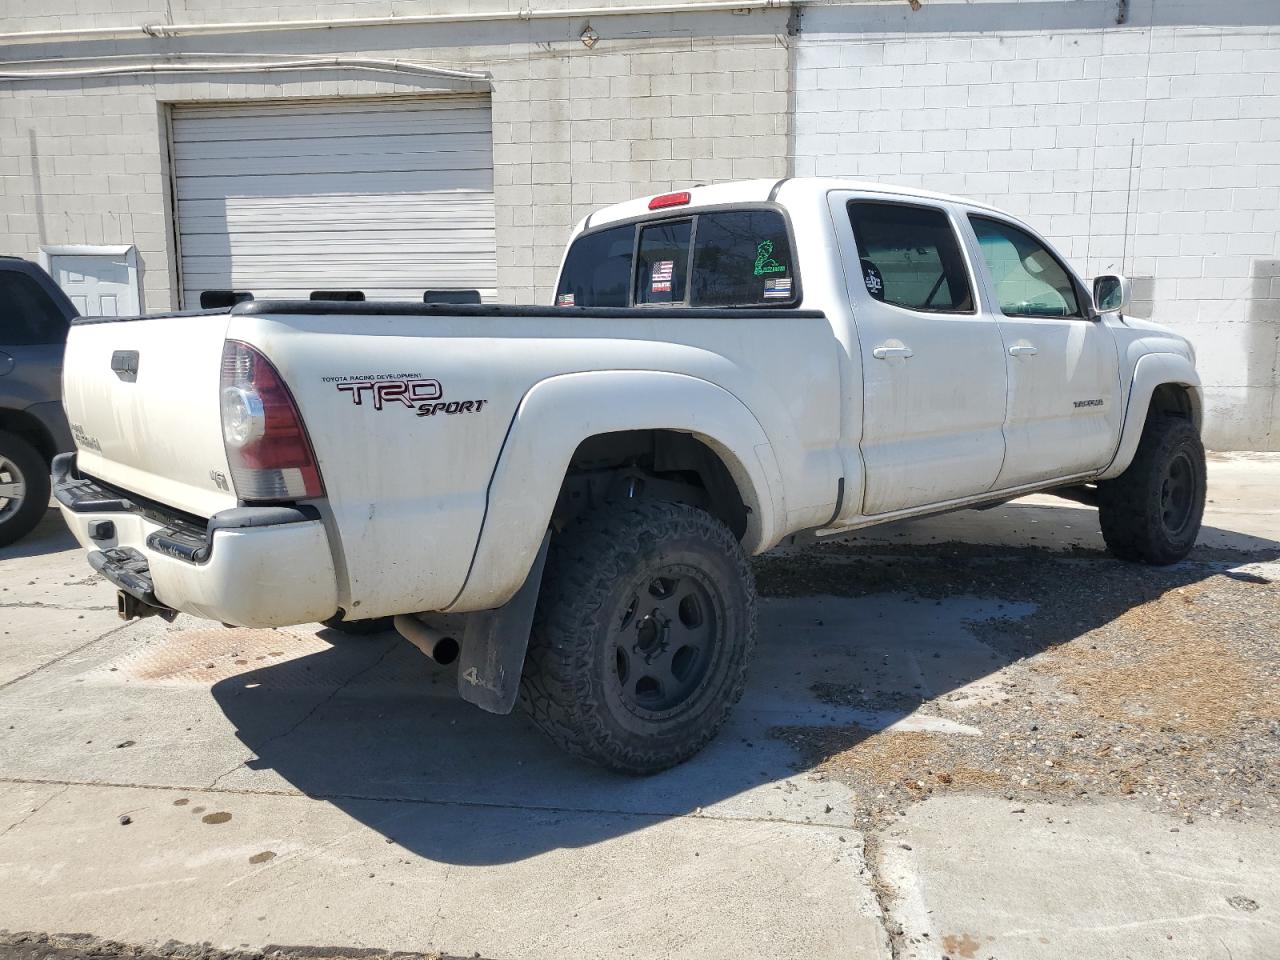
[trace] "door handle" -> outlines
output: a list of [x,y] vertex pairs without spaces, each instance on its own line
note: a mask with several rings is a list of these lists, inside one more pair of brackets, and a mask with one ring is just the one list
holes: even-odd
[[1026,344],[1014,344],[1007,349],[1010,356],[1030,356],[1038,354],[1038,350],[1034,345]]
[[913,357],[913,352],[910,347],[902,346],[898,347],[884,346],[876,346],[872,352],[873,356],[877,359],[901,358],[905,359]]

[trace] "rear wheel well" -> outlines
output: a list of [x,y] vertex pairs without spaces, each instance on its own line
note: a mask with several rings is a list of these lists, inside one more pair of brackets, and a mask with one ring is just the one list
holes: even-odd
[[40,421],[29,414],[19,410],[0,409],[0,430],[20,436],[33,446],[46,463],[50,463],[57,452],[56,444]]
[[725,523],[740,541],[746,533],[750,511],[728,467],[712,448],[690,434],[672,430],[638,430],[596,435],[581,442],[572,456],[551,518],[557,530],[578,514],[601,503],[627,499],[654,499],[685,503],[703,510]]

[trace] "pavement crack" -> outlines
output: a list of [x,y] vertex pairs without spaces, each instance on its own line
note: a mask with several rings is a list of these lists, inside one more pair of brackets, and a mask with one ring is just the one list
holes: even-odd
[[103,605],[79,606],[68,607],[60,604],[48,603],[40,601],[9,601],[0,603],[0,609],[9,608],[48,609],[68,611],[105,611],[116,610],[114,606]]
[[904,928],[893,917],[893,902],[897,892],[883,875],[881,840],[878,830],[874,827],[863,834],[863,859],[870,876],[869,886],[877,905],[877,912],[888,948],[891,960],[901,960],[904,956]]
[[0,692],[29,678],[34,675],[58,664],[99,642],[112,636],[121,631],[129,628],[130,623],[123,623],[103,633],[58,656],[35,667],[20,675],[0,684]]
[[[354,682],[381,665],[391,651],[398,643],[398,638],[387,643],[378,657],[372,662],[356,670],[311,707],[297,720],[286,729],[267,738],[257,745],[257,754],[261,755],[262,749],[291,735]],[[247,760],[239,762],[213,779],[207,789],[216,789],[222,780],[245,765]]]
[[0,837],[6,836],[9,832],[21,826],[33,817],[49,803],[67,792],[71,788],[71,784],[64,784],[61,788],[48,796],[35,807],[19,819],[0,832]]
[[[232,796],[276,797],[338,803],[355,801],[426,806],[535,811],[541,813],[613,816],[652,820],[697,819],[717,823],[738,823],[785,824],[799,828],[830,831],[840,831],[837,824],[764,815],[719,815],[705,812],[640,809],[624,809],[596,806],[541,803],[523,803],[511,801],[403,796],[371,793],[309,792],[300,790],[256,789],[95,780],[78,780],[13,777],[0,776],[0,784],[61,785],[91,788],[152,790],[174,793],[203,793]],[[236,765],[229,773],[240,767],[242,763]]]

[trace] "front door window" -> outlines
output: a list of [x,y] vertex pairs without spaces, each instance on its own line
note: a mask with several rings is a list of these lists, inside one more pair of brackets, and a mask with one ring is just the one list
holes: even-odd
[[1081,317],[1076,290],[1066,270],[1042,244],[1029,234],[1010,225],[990,218],[970,216],[971,222],[983,256],[993,279],[998,304],[1002,313],[1010,317]]

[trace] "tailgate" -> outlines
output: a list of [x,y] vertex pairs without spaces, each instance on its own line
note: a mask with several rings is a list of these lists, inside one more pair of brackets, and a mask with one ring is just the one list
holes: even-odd
[[152,317],[134,320],[77,322],[70,328],[63,373],[64,402],[76,445],[79,471],[144,498],[203,517],[237,505],[223,442],[219,402],[221,359],[228,317],[227,313]]

